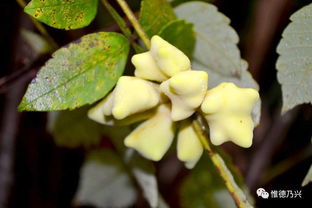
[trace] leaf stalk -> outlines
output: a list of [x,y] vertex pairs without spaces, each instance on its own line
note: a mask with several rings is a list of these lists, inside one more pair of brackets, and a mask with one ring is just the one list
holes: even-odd
[[120,6],[121,8],[124,12],[131,23],[141,39],[148,50],[150,49],[150,42],[149,38],[142,28],[138,21],[137,20],[134,14],[128,5],[125,0],[116,0]]
[[144,51],[144,49],[139,46],[136,42],[134,42],[131,31],[130,30],[127,26],[126,22],[124,20],[118,13],[111,5],[107,0],[101,0],[102,3],[113,18],[115,20],[123,34],[128,38],[132,46],[136,52],[136,53],[140,53]]
[[201,119],[199,115],[197,115],[197,119],[194,119],[192,125],[205,150],[207,151],[208,155],[212,161],[218,172],[224,182],[226,187],[231,195],[237,207],[241,208],[252,207],[249,203],[246,198],[241,196],[245,196],[242,191],[236,183],[234,179],[222,158],[219,154],[214,152],[211,147],[208,141],[207,135],[205,133],[204,129],[202,128]]

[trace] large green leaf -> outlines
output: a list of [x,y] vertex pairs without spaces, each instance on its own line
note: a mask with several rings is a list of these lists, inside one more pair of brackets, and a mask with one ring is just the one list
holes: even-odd
[[90,152],[87,159],[81,170],[79,186],[75,197],[74,202],[79,205],[92,205],[96,207],[129,207],[135,202],[137,193],[133,183],[130,178],[127,171],[123,165],[122,160],[113,151],[109,150],[99,150]]
[[175,15],[173,10],[169,3],[165,0],[143,0],[141,4],[140,17],[139,21],[145,31],[150,38],[154,35],[158,34],[161,30],[168,22],[173,20],[175,19]]
[[[187,3],[184,3],[174,9],[178,17],[186,20],[194,24],[194,28],[196,36],[195,52],[193,53],[192,68],[198,70],[204,70],[208,72],[209,76],[209,88],[213,88],[222,82],[234,82],[237,86],[245,88],[251,88],[258,89],[258,85],[253,79],[251,75],[247,70],[248,66],[247,62],[241,59],[239,50],[237,46],[238,37],[234,29],[229,26],[230,20],[218,11],[217,11],[216,7],[208,3],[200,2],[191,2]],[[261,103],[259,100],[252,111],[254,123],[258,124],[260,120],[260,113]]]
[[69,30],[70,29],[74,29],[81,28],[85,26],[89,25],[96,15],[97,9],[98,0],[31,0],[28,4],[24,9],[25,12],[40,21],[43,22],[52,27]]
[[18,108],[19,110],[36,111],[51,111],[77,108],[83,105],[92,103],[103,97],[112,89],[123,72],[126,62],[129,49],[129,45],[128,41],[123,35],[116,33],[99,32],[99,33],[90,34],[83,37],[78,41],[56,51],[53,56],[41,69],[37,76],[30,84],[24,97]]
[[282,84],[283,104],[282,112],[284,112],[299,104],[306,103],[312,103],[312,37],[312,3],[293,14],[290,18],[291,22],[284,31],[282,35],[283,36],[277,48],[277,51],[280,55],[277,61],[276,67],[278,71],[278,81]]
[[193,30],[193,24],[191,23],[187,23],[186,21],[182,20],[174,20],[170,22],[165,26],[161,30],[158,35],[178,48],[182,51],[190,58],[192,57],[193,49],[194,51],[195,41],[195,34]]
[[102,134],[102,126],[88,119],[87,116],[88,107],[83,107],[73,111],[68,111],[50,112],[48,118],[48,129],[50,133],[54,136],[55,143],[60,146],[68,147],[73,148],[80,147],[82,146],[88,148],[96,145],[100,142]]

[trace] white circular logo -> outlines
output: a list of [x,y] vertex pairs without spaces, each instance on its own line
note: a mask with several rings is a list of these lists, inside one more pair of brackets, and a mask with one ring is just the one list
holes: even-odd
[[268,199],[269,197],[269,193],[264,190],[266,189],[262,188],[258,188],[256,192],[258,196],[258,197],[262,197],[264,199]]

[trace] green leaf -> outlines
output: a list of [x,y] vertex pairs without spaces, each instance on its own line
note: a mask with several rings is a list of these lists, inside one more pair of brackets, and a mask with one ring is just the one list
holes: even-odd
[[143,158],[136,153],[133,149],[128,149],[126,153],[127,157],[126,159],[127,165],[129,165],[134,176],[136,180],[142,189],[144,197],[146,198],[149,203],[150,207],[158,207],[158,197],[159,199],[157,180],[155,174],[155,169],[152,162]]
[[[202,2],[191,2],[187,3],[184,3],[174,9],[178,17],[186,20],[194,24],[194,28],[196,36],[196,43],[192,61],[192,68],[198,70],[203,70],[208,72],[209,76],[209,88],[213,88],[222,82],[233,82],[238,86],[244,88],[253,88],[258,90],[258,84],[253,79],[251,75],[247,70],[248,66],[247,62],[241,59],[239,50],[237,46],[238,38],[237,34],[229,25],[229,19],[219,12],[217,11],[216,7],[210,4]],[[261,101],[258,101],[255,106],[252,113],[254,121],[256,125],[260,122],[261,108]]]
[[277,48],[277,51],[280,56],[279,57],[276,64],[278,80],[282,86],[283,102],[282,112],[284,112],[299,104],[306,103],[312,103],[312,38],[312,4],[308,5],[309,6],[304,7],[295,13],[290,18],[291,22],[284,31],[282,35],[282,38]]
[[48,129],[50,133],[54,136],[54,140],[57,145],[72,148],[80,147],[82,146],[88,148],[96,145],[100,142],[102,134],[102,126],[88,119],[87,116],[88,107],[83,107],[73,111],[68,111],[50,112],[48,115]]
[[37,76],[30,84],[24,97],[17,110],[38,111],[51,111],[77,108],[86,104],[90,104],[105,96],[114,86],[119,78],[123,73],[126,62],[129,49],[129,45],[128,41],[123,35],[116,33],[100,32],[84,36],[78,41],[58,50],[53,54],[51,59],[43,66]]
[[311,165],[306,176],[305,177],[302,183],[302,186],[305,186],[311,182],[312,182],[312,165]]
[[175,15],[173,10],[169,3],[165,0],[143,0],[141,4],[141,6],[139,22],[149,37],[152,37],[153,35],[157,35],[161,30],[168,22],[173,20],[175,19]]
[[182,4],[175,8],[175,11],[178,17],[186,20],[194,24],[194,28],[196,36],[196,43],[193,60],[218,73],[226,75],[231,75],[240,76],[242,66],[240,52],[236,44],[238,43],[239,39],[237,34],[232,27],[229,26],[230,20],[226,16],[219,12],[215,6],[211,4],[202,2],[191,2]]
[[191,58],[194,50],[195,44],[195,34],[193,30],[193,24],[191,23],[187,23],[186,21],[182,20],[173,20],[163,27],[161,31],[160,31],[158,35],[178,48],[182,51],[190,58]]
[[90,24],[90,23],[94,18],[96,14],[98,1],[96,0],[31,0],[28,4],[24,9],[25,12],[40,21],[52,27],[60,29],[65,29],[67,30],[81,28]]
[[75,204],[80,205],[92,205],[98,207],[129,207],[135,202],[137,193],[135,188],[120,158],[113,151],[109,150],[98,150],[96,151],[90,152],[85,163],[81,169],[80,180],[78,187],[78,190],[74,199]]
[[[223,208],[227,208],[236,207],[235,203],[225,186],[219,174],[209,158],[208,158],[206,153],[196,166],[190,173],[183,181],[181,185],[179,193],[180,195],[180,202],[181,206],[186,208],[190,207],[195,208],[206,207]],[[242,198],[246,198],[242,190],[237,186],[237,192],[242,195]],[[245,203],[245,207],[251,207],[251,206],[246,199]]]

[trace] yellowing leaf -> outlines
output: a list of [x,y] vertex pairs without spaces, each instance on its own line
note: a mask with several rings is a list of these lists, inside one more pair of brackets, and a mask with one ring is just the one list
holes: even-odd
[[23,99],[17,110],[36,111],[51,111],[77,108],[86,104],[91,104],[103,97],[112,89],[124,70],[129,49],[129,45],[128,41],[123,35],[116,33],[99,32],[87,35],[82,37],[79,42],[71,44],[67,47],[62,48],[58,50],[53,54],[51,59],[41,68],[36,78],[32,80]]
[[98,0],[31,0],[28,4],[24,9],[25,12],[40,21],[43,22],[52,27],[69,30],[70,29],[74,29],[81,28],[90,24],[90,23],[94,18],[96,14],[97,10],[97,6]]

